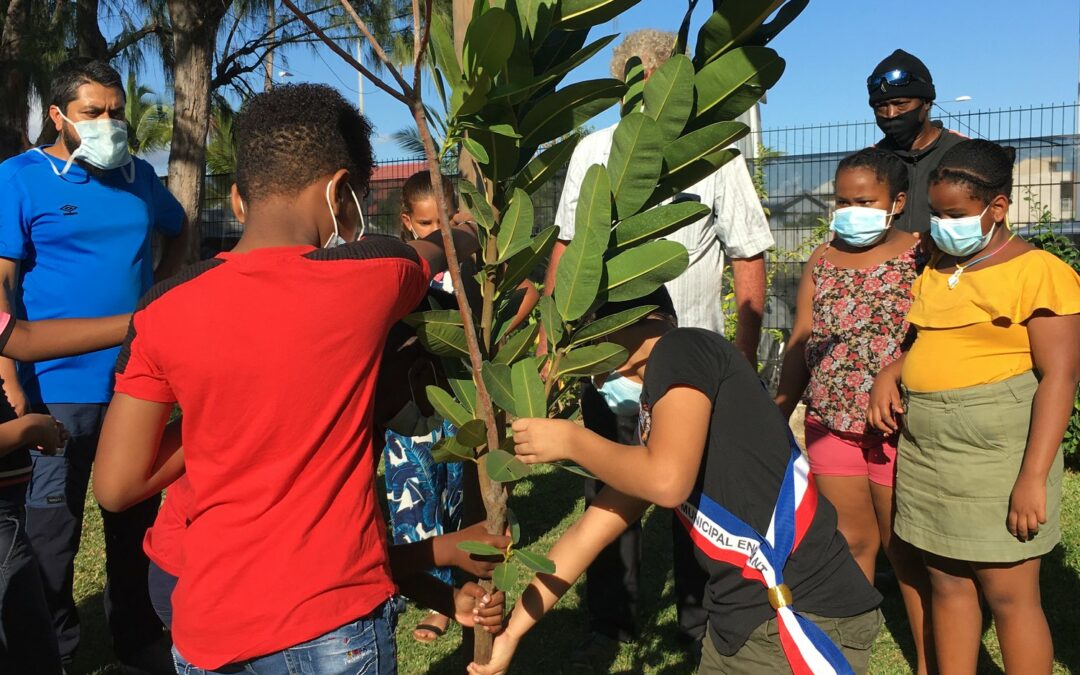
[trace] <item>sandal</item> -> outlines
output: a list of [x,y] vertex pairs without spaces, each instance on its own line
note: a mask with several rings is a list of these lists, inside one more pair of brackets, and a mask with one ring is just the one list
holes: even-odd
[[[434,612],[428,615],[427,621],[417,624],[413,631],[413,636],[416,641],[425,644],[429,644],[434,642],[439,638],[445,635],[450,620],[439,613]],[[432,623],[426,622],[438,618],[446,619],[447,623],[447,627],[441,627]],[[431,635],[431,637],[424,636],[425,632]]]

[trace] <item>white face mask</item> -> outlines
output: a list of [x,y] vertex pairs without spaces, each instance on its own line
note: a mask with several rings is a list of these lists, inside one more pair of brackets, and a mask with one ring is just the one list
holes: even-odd
[[[80,159],[95,167],[105,170],[111,170],[132,165],[132,160],[128,147],[127,123],[123,121],[110,119],[97,119],[74,122],[57,109],[61,118],[73,126],[80,138],[80,144],[70,156],[62,171],[56,172],[58,176],[64,176],[76,159]],[[135,179],[133,170],[130,177],[125,172],[125,177],[130,184]]]
[[[326,201],[332,217],[334,226],[333,233],[324,244],[322,248],[332,248],[348,243],[339,233],[339,225],[333,207],[331,196],[331,192],[333,181],[332,179],[328,183],[325,191]],[[363,210],[357,197],[351,185],[345,184],[349,189],[359,214],[360,220],[360,224],[354,241],[358,241],[364,234],[366,227],[363,214]]]

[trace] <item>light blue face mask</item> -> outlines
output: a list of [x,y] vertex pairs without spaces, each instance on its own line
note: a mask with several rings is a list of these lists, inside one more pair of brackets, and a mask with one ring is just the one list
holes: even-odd
[[129,152],[127,125],[125,121],[109,119],[97,119],[74,122],[60,112],[60,116],[74,127],[80,138],[80,143],[58,175],[62,176],[67,173],[71,165],[76,159],[80,159],[95,167],[105,170],[117,169],[131,164],[132,160]]
[[641,383],[635,382],[614,371],[607,376],[602,386],[597,389],[613,413],[626,416],[639,414],[640,409],[640,401],[643,387]]
[[830,229],[844,242],[855,247],[867,247],[877,243],[883,239],[887,232],[889,225],[889,217],[895,214],[880,209],[854,206],[837,209],[833,214],[830,224]]
[[988,209],[989,203],[980,215],[957,218],[940,218],[933,215],[930,220],[932,238],[939,248],[944,252],[958,258],[969,256],[985,248],[992,237],[996,226],[996,222],[985,235],[982,231],[982,219]]
[[[338,221],[334,211],[331,196],[331,191],[333,184],[333,179],[327,183],[325,194],[327,204],[333,220],[334,229],[332,234],[323,245],[323,248],[332,248],[349,243],[340,235]],[[364,220],[363,210],[355,192],[351,186],[346,184],[351,194],[353,200],[357,208],[360,220],[356,233],[354,241],[359,241],[363,236],[366,228],[366,224]]]

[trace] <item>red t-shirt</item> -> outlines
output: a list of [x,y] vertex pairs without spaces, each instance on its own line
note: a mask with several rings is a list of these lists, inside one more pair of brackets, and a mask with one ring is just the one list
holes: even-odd
[[143,543],[143,549],[149,559],[170,575],[178,578],[183,567],[183,537],[188,525],[188,515],[191,511],[194,497],[188,478],[185,474],[167,488],[165,498],[152,527],[146,530]]
[[243,254],[225,254],[193,266],[148,292],[133,316],[132,329],[117,361],[116,391],[142,400],[180,404],[186,471],[193,497],[183,538],[183,570],[173,598],[173,638],[178,649],[192,664],[209,669],[270,653],[310,640],[370,613],[396,591],[389,570],[385,531],[376,496],[372,442],[372,399],[383,347],[389,328],[422,300],[430,275],[426,264],[408,245],[390,237],[373,237],[329,250],[307,246],[265,249]]

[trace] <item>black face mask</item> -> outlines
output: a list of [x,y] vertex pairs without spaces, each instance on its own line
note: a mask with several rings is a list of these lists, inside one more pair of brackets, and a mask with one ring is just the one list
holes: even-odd
[[924,122],[921,118],[922,106],[890,118],[877,117],[876,122],[880,130],[901,149],[910,150],[922,127]]

